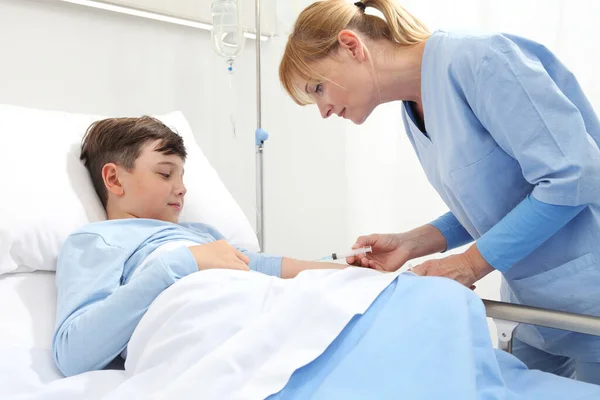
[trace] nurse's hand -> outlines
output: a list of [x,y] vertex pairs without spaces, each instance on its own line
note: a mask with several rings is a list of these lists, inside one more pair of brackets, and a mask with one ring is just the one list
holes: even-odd
[[480,254],[475,243],[465,253],[448,256],[444,258],[435,260],[429,260],[411,269],[415,274],[423,276],[431,276],[446,277],[454,280],[470,288],[473,288],[473,284],[494,270]]
[[347,258],[346,262],[351,265],[360,266],[389,272],[397,270],[405,264],[410,258],[411,254],[408,241],[403,236],[403,234],[373,234],[359,237],[352,248],[354,249],[368,246],[372,246],[372,253],[368,253],[363,256],[352,256]]
[[446,239],[438,229],[428,224],[404,233],[394,234],[375,234],[359,237],[352,248],[358,248],[368,246],[372,246],[372,252],[360,257],[348,257],[346,261],[351,265],[366,267],[388,272],[395,271],[402,267],[409,260],[420,257],[441,252],[446,249]]

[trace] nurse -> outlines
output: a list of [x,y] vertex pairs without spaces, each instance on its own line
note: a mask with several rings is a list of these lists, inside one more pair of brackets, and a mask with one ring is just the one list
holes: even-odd
[[[341,0],[327,0],[312,4],[302,12],[288,41],[280,67],[280,79],[287,92],[299,105],[316,104],[324,119],[335,114],[361,125],[379,104],[402,100],[402,116],[407,134],[431,185],[435,188],[451,211],[428,224],[400,234],[376,234],[358,238],[355,247],[372,246],[374,252],[364,257],[347,259],[349,263],[389,271],[398,269],[410,259],[446,251],[474,241],[465,252],[418,265],[414,270],[419,275],[448,277],[469,286],[496,269],[503,273],[503,300],[600,317],[600,122],[573,74],[543,45],[509,34],[469,35],[440,31],[432,32],[393,0],[366,0],[354,4]],[[530,368],[600,384],[600,338],[526,325],[518,327],[513,352]],[[370,6],[380,11],[386,19],[365,13]]]

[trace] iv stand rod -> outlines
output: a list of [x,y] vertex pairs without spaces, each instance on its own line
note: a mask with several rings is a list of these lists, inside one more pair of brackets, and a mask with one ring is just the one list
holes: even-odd
[[[264,253],[264,217],[263,196],[264,192],[263,187],[263,158],[264,142],[261,140],[256,140],[256,212],[257,216],[256,227],[256,232],[260,248]],[[262,129],[262,107],[261,84],[261,40],[256,40],[256,92],[257,130]],[[256,37],[260,39],[261,31],[260,0],[255,0],[255,21]]]

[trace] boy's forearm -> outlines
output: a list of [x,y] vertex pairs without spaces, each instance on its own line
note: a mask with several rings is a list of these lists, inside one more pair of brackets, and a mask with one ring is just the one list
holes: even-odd
[[288,279],[296,277],[299,273],[305,270],[328,269],[343,269],[349,266],[346,264],[340,264],[319,262],[305,261],[283,257],[281,267],[281,278]]

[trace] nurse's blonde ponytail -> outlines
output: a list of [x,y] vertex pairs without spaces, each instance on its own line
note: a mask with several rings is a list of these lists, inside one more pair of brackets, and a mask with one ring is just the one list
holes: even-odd
[[[338,33],[345,29],[352,30],[372,40],[389,40],[402,45],[413,45],[423,42],[429,37],[430,33],[426,26],[401,6],[394,0],[364,0],[358,4],[353,4],[344,0],[322,0],[314,3],[307,7],[299,16],[289,37],[279,70],[280,81],[287,92],[298,104],[303,105],[311,103],[303,87],[298,87],[296,83],[298,79],[309,81],[322,81],[324,77],[317,76],[310,64],[325,58],[338,48]],[[374,8],[382,14],[384,18],[368,13],[368,8]]]
[[[394,0],[363,0],[362,3],[366,8],[371,7],[381,12],[385,18],[388,32],[385,32],[386,37],[390,37],[400,44],[407,45],[411,45],[419,43],[427,39],[430,34],[428,29],[421,21],[416,18]],[[371,16],[365,15],[367,22],[370,22]],[[375,25],[372,22],[366,25]]]

